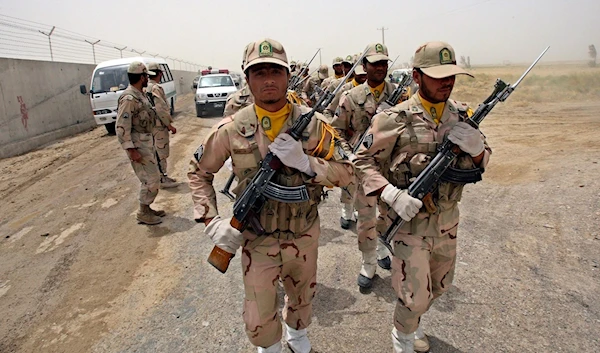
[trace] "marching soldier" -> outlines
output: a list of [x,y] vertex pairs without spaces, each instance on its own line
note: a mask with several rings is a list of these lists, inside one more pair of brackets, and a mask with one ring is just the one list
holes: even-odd
[[[325,122],[325,118],[316,112],[299,142],[285,133],[299,117],[310,109],[289,102],[286,98],[290,73],[286,52],[280,43],[271,39],[256,41],[247,52],[244,70],[249,87],[255,99],[255,103],[224,119],[214,127],[194,155],[188,175],[193,198],[195,220],[206,224],[205,232],[217,246],[233,255],[242,244],[242,261],[245,295],[243,316],[250,341],[263,353],[278,353],[282,351],[281,343],[282,329],[277,310],[278,304],[277,294],[278,278],[282,281],[286,296],[283,314],[286,330],[285,337],[292,352],[301,353],[313,352],[306,333],[312,314],[312,299],[315,294],[318,239],[320,232],[320,220],[317,208],[324,186],[345,186],[354,178],[353,165],[332,147],[336,139],[335,130]],[[308,201],[286,203],[274,198],[269,198],[257,217],[265,232],[261,237],[250,227],[241,234],[229,224],[231,219],[224,219],[218,215],[215,193],[212,184],[213,176],[231,155],[233,162],[233,171],[240,180],[234,193],[240,194],[256,174],[262,160],[269,151],[275,154],[286,167],[277,173],[271,181],[280,186],[307,188]]]
[[312,77],[305,82],[302,92],[302,98],[306,103],[311,108],[317,100],[316,90],[320,88],[321,83],[329,76],[329,71],[327,65],[321,65],[318,71],[317,76]]
[[159,171],[161,173],[160,188],[169,188],[177,186],[176,180],[167,176],[167,159],[169,155],[169,131],[174,134],[176,133],[176,128],[172,126],[173,119],[170,114],[170,110],[164,90],[159,84],[163,74],[158,64],[153,62],[148,64],[148,71],[154,73],[149,75],[149,82],[147,86],[146,91],[150,99],[153,104],[158,118],[155,125],[154,140],[158,163]]
[[[366,73],[367,79],[365,83],[350,90],[341,97],[338,110],[332,124],[344,139],[342,146],[352,161],[355,157],[353,150],[370,124],[379,104],[389,98],[396,87],[385,80],[388,67],[388,49],[384,44],[374,43],[368,47],[366,56],[363,60],[363,68]],[[364,204],[364,198],[360,195],[363,189],[352,184],[347,188],[342,190],[342,211],[340,222],[342,228],[348,229],[354,217],[354,208],[358,213],[357,231],[358,235],[358,247],[362,254],[362,264],[357,281],[359,287],[364,290],[371,288],[377,265],[385,269],[391,269],[391,262],[387,249],[378,243],[376,224],[380,224],[379,228],[384,227],[384,220],[376,215],[376,208]]]
[[358,65],[355,69],[354,74],[354,78],[349,82],[343,85],[329,105],[322,113],[327,117],[333,119],[334,114],[339,104],[340,99],[344,92],[349,91],[349,90],[362,84],[367,80],[367,75],[362,65]]
[[149,207],[154,201],[159,191],[160,177],[153,136],[156,119],[156,114],[143,90],[148,84],[148,74],[155,75],[154,71],[150,73],[142,62],[136,61],[129,65],[127,73],[130,84],[124,91],[118,101],[118,112],[116,124],[116,131],[118,140],[122,147],[126,151],[136,175],[141,183],[139,198],[139,210],[136,215],[138,222],[143,224],[154,225],[162,222],[161,217],[165,216],[165,212],[161,210],[154,210]]
[[334,71],[334,75],[326,78],[321,84],[321,88],[323,89],[327,89],[332,81],[333,80],[341,78],[345,76],[343,69],[342,62],[344,59],[340,57],[337,57],[333,59],[332,67]]
[[363,143],[359,146],[355,163],[361,184],[367,199],[367,207],[375,207],[378,195],[381,199],[382,211],[389,226],[398,215],[406,222],[395,235],[393,240],[392,283],[398,299],[394,315],[394,327],[392,331],[393,346],[396,353],[426,352],[430,347],[420,325],[420,318],[429,309],[433,301],[449,289],[453,281],[456,258],[457,231],[459,220],[458,203],[461,199],[464,183],[449,181],[440,182],[433,195],[433,202],[422,208],[424,202],[407,194],[408,184],[422,171],[435,155],[438,144],[443,142],[445,135],[462,150],[453,167],[459,169],[483,168],[487,165],[491,152],[481,132],[464,121],[473,113],[468,106],[450,99],[456,75],[471,75],[456,65],[455,52],[449,44],[442,42],[429,42],[419,47],[414,56],[413,78],[419,86],[419,91],[406,101],[392,108],[374,116]]

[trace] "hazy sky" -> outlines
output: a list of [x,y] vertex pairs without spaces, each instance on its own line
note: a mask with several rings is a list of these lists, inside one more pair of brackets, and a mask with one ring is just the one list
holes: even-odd
[[386,27],[385,38],[392,59],[399,55],[398,63],[408,61],[418,46],[425,41],[444,40],[454,46],[458,56],[470,56],[472,64],[489,64],[510,61],[514,63],[532,61],[545,46],[551,45],[544,61],[573,60],[586,60],[588,44],[600,45],[600,0],[514,0],[394,1],[320,0],[290,1],[226,0],[216,1],[194,0],[147,1],[113,0],[94,1],[84,0],[0,0],[0,14],[11,16],[50,25],[103,40],[143,49],[166,56],[172,56],[199,64],[239,68],[242,52],[246,43],[266,37],[276,39],[284,45],[289,57],[295,60],[308,60],[318,47],[322,48],[322,63],[330,64],[333,57],[356,53],[363,50],[368,43],[381,41],[383,35],[377,28]]

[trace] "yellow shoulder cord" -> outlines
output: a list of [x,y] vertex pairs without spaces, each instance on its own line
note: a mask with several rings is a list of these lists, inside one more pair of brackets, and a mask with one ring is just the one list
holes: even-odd
[[335,141],[340,138],[340,137],[336,130],[330,125],[323,122],[321,128],[321,138],[318,145],[313,152],[312,156],[318,157],[323,150],[323,146],[328,135],[328,133],[331,137],[327,155],[325,157],[321,157],[328,161],[332,158],[334,151]]

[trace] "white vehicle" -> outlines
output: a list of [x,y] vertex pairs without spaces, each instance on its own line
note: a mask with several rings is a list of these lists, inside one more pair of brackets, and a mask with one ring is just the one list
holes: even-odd
[[208,114],[208,112],[222,114],[224,110],[226,101],[229,95],[232,94],[238,90],[238,86],[234,82],[232,77],[228,72],[228,70],[223,69],[219,70],[203,70],[198,82],[195,95],[196,113],[197,117],[201,117]]
[[84,94],[89,93],[91,105],[95,120],[98,125],[104,125],[109,134],[115,134],[115,125],[117,114],[118,99],[127,87],[129,83],[127,71],[129,64],[134,61],[140,61],[147,65],[152,62],[157,62],[163,73],[160,84],[164,91],[171,108],[171,116],[174,112],[174,107],[176,100],[176,92],[175,85],[171,71],[166,61],[160,58],[133,57],[106,61],[98,64],[93,73],[90,90],[88,93],[82,84],[80,92]]

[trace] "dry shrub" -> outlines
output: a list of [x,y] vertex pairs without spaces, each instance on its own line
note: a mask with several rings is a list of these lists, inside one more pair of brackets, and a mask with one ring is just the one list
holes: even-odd
[[[582,65],[537,65],[521,83],[508,100],[523,107],[528,102],[543,103],[569,101],[587,101],[600,99],[600,68],[592,68]],[[476,105],[485,99],[492,91],[497,77],[505,82],[513,84],[527,67],[515,66],[508,67],[480,67],[470,70],[475,75],[474,79],[464,76],[458,76],[453,93],[453,98]]]

